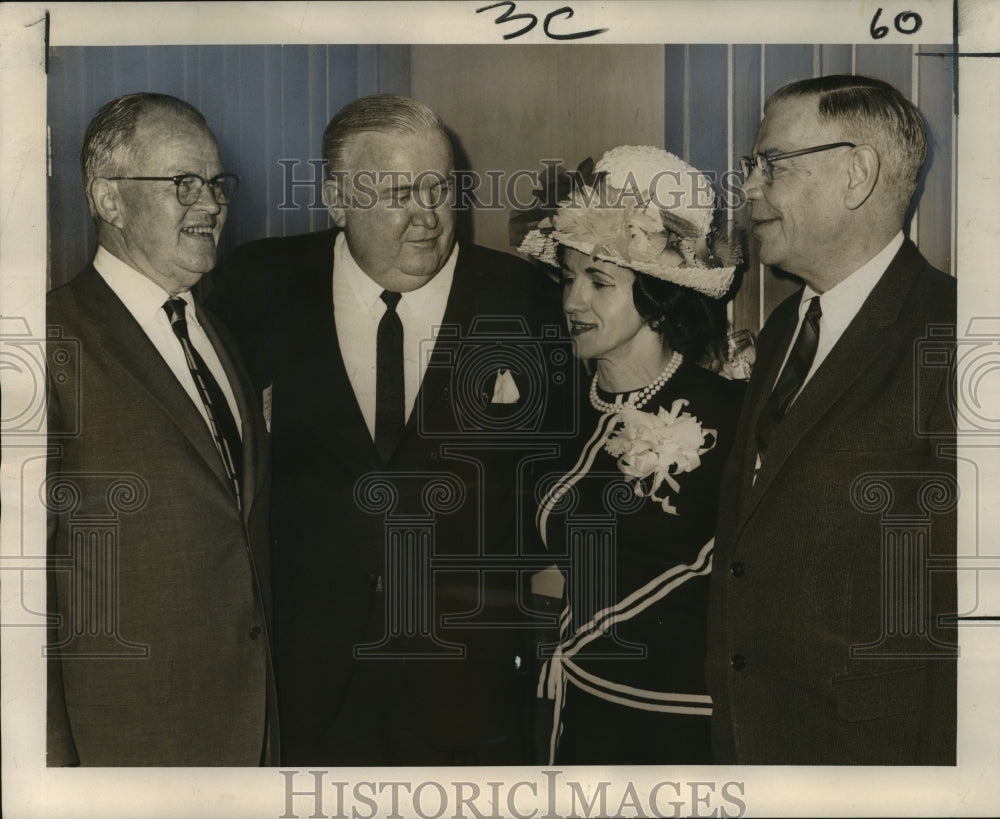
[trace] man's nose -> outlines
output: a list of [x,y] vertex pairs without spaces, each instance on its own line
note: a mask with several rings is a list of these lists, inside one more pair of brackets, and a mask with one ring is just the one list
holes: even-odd
[[215,191],[212,185],[206,183],[199,189],[197,197],[191,207],[211,213],[217,213],[221,211],[222,206],[219,201]]
[[414,201],[411,202],[411,221],[417,225],[429,229],[433,229],[437,227],[439,221],[439,217],[436,209],[425,203],[416,202],[417,197],[414,197]]
[[762,197],[763,183],[764,185],[763,173],[755,167],[745,179],[741,187],[741,190],[748,200],[759,199]]

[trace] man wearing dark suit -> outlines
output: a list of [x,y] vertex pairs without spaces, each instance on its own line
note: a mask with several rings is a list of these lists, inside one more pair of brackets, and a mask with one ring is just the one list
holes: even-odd
[[956,733],[956,637],[943,620],[956,612],[954,432],[949,373],[956,317],[956,281],[930,266],[901,230],[927,149],[923,120],[909,100],[883,81],[851,76],[833,76],[792,83],[770,97],[751,158],[744,160],[745,190],[762,261],[801,278],[805,287],[777,307],[760,334],[757,359],[723,484],[710,607],[709,687],[713,700],[713,749],[719,763],[790,764],[954,764]]
[[110,101],[92,119],[82,149],[84,183],[100,246],[91,265],[48,295],[49,357],[49,431],[54,455],[48,478],[51,637],[49,655],[47,756],[49,765],[119,766],[258,765],[276,762],[277,736],[269,632],[266,433],[247,376],[225,332],[193,300],[189,289],[216,264],[216,247],[238,179],[223,173],[216,142],[200,113],[181,100],[159,94],[132,94]]
[[437,116],[424,105],[404,97],[376,95],[351,102],[328,124],[322,145],[329,172],[323,194],[336,229],[308,235],[258,241],[238,249],[219,269],[212,304],[234,333],[269,408],[272,438],[276,653],[284,764],[369,765],[513,764],[531,762],[534,693],[525,618],[520,610],[523,548],[516,532],[527,498],[525,476],[546,447],[528,441],[546,422],[560,389],[570,395],[571,381],[550,381],[549,368],[569,352],[556,329],[562,326],[552,282],[506,254],[455,241],[452,147]]

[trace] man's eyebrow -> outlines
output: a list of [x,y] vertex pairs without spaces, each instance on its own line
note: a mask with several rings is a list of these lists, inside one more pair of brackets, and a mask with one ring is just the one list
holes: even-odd
[[409,182],[405,182],[401,184],[397,184],[390,178],[386,178],[382,180],[382,184],[384,184],[384,190],[398,192],[406,192],[412,190],[413,185]]
[[[397,186],[390,182],[386,189],[387,190],[401,193],[410,192],[418,187],[411,182],[406,182]],[[446,187],[450,185],[449,180],[445,179],[433,178],[428,187],[432,188],[437,187]]]

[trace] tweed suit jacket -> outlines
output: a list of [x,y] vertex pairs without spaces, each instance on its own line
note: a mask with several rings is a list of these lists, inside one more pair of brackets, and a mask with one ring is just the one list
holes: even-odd
[[769,764],[954,764],[956,728],[956,632],[942,618],[957,611],[955,573],[949,563],[956,551],[954,431],[950,369],[956,312],[956,281],[931,267],[907,239],[851,324],[798,396],[774,434],[755,481],[755,422],[765,405],[795,330],[800,293],[793,295],[776,309],[760,335],[757,362],[723,483],[710,599],[708,677],[713,703],[713,752],[717,762]]
[[[538,434],[556,419],[569,424],[563,402],[577,393],[574,379],[549,377],[572,361],[555,289],[545,276],[511,256],[472,245],[461,245],[440,335],[397,450],[386,464],[380,463],[344,366],[334,317],[332,287],[335,229],[307,235],[257,241],[238,249],[217,269],[211,303],[236,336],[260,393],[269,397],[271,409],[277,670],[283,730],[283,764],[353,765],[526,763],[532,761],[534,693],[529,624],[519,584],[527,578],[518,522],[526,518],[531,488],[526,478],[534,459],[554,456],[551,442],[537,443]],[[521,398],[511,405],[493,404],[491,392],[499,369],[510,370]]]
[[49,663],[47,752],[49,765],[257,765],[276,761],[278,731],[270,654],[266,436],[233,344],[199,306],[198,315],[232,385],[243,424],[242,510],[238,504],[204,418],[136,321],[91,265],[70,282],[48,294],[47,302],[49,386],[48,411],[51,459],[48,480],[51,633]]

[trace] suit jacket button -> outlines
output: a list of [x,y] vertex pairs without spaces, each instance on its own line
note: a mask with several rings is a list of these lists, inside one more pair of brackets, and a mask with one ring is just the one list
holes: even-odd
[[744,669],[746,665],[745,658],[741,654],[737,654],[732,656],[731,661],[731,665],[732,669],[736,671],[740,671]]
[[261,627],[255,626],[251,628],[249,635],[251,640],[258,640],[261,638],[263,633]]
[[745,569],[741,561],[736,561],[731,564],[731,573],[733,577],[737,578],[741,578],[744,574]]

